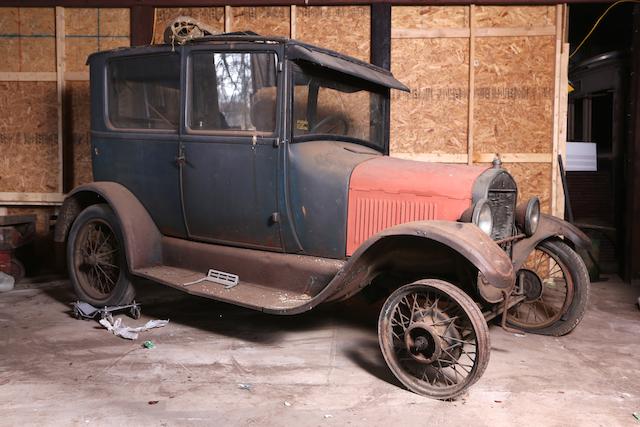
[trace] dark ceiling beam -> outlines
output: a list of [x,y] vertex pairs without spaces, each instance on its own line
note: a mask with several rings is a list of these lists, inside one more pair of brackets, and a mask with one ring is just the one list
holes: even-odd
[[457,0],[374,0],[306,0],[225,0],[131,0],[60,0],[56,1],[46,0],[2,0],[0,6],[25,7],[49,7],[53,6],[74,7],[130,7],[141,6],[170,7],[223,6],[227,5],[240,6],[267,6],[308,5],[312,6],[388,4],[397,5],[466,5],[470,4],[483,5],[547,5],[569,3],[613,3],[612,1],[584,0],[569,0],[565,1],[553,0],[478,0],[474,2]]
[[155,8],[151,6],[133,6],[130,10],[130,40],[131,46],[142,46],[152,44]]

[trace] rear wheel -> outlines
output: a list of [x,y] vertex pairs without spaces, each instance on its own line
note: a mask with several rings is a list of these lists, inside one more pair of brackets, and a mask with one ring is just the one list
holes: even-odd
[[470,297],[452,284],[439,280],[422,280],[401,287],[391,294],[385,303],[380,314],[378,328],[380,346],[384,357],[393,374],[410,390],[421,395],[438,399],[451,399],[461,394],[481,377],[485,370],[489,360],[490,344],[487,324],[480,310]]
[[101,204],[90,206],[80,213],[72,225],[69,235],[67,250],[67,259],[70,278],[75,291],[79,298],[95,306],[121,305],[130,303],[135,295],[128,271],[123,243],[123,237],[116,216],[108,205]]
[[525,300],[508,310],[507,323],[528,332],[547,335],[560,336],[571,332],[579,323],[584,315],[587,306],[589,290],[589,276],[585,265],[581,258],[565,243],[561,241],[546,241],[539,244],[529,256],[517,274],[517,281],[518,291],[525,295]]

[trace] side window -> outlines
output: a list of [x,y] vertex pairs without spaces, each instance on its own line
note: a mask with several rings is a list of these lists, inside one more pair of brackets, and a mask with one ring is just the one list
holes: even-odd
[[252,131],[271,133],[275,131],[276,117],[276,100],[277,96],[276,83],[276,55],[271,53],[206,52],[202,53],[196,52],[192,57],[191,101],[189,119],[189,127],[194,130],[229,130]]
[[116,128],[131,129],[154,129],[177,130],[179,125],[180,109],[180,55],[174,54],[134,57],[111,60],[108,68],[108,111],[110,123]]

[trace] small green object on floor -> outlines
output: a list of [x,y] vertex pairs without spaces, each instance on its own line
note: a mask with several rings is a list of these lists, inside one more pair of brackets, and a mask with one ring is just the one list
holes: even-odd
[[640,412],[635,412],[634,411],[633,416],[637,422],[640,422]]
[[143,347],[147,349],[151,349],[155,348],[155,343],[154,345],[153,341],[148,340],[143,343]]

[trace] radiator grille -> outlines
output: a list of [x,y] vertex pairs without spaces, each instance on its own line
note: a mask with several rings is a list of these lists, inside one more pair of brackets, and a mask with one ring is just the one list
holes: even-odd
[[390,200],[371,198],[357,198],[355,206],[355,219],[354,224],[356,228],[353,238],[357,244],[361,243],[374,234],[385,229],[398,224],[414,221],[435,219],[437,214],[436,204],[424,201],[398,200]]
[[495,240],[500,240],[512,236],[513,232],[514,216],[517,194],[516,190],[506,189],[497,190],[493,189],[488,191],[488,201],[491,207],[493,215],[493,229],[491,237]]

